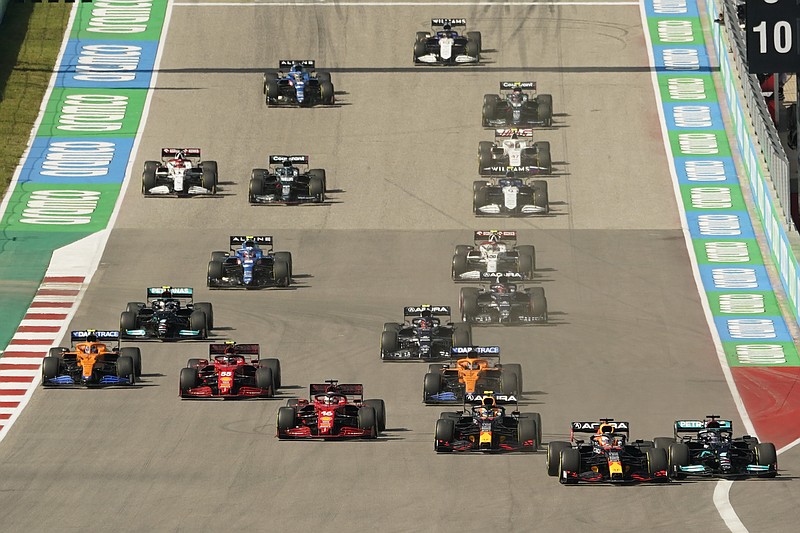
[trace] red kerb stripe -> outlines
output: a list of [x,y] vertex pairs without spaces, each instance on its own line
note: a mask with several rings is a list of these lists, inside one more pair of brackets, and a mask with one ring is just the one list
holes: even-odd
[[11,350],[7,350],[3,353],[3,357],[33,358],[41,359],[48,353],[44,351],[27,351]]
[[0,389],[0,397],[5,396],[21,396],[25,394],[26,394],[27,390],[25,389]]
[[64,320],[67,316],[66,314],[56,313],[26,313],[23,319],[26,320]]
[[47,346],[52,345],[55,341],[55,339],[36,339],[16,338],[12,338],[9,344],[12,345],[35,345],[37,346],[42,345]]
[[[6,376],[0,375],[0,383],[30,383],[34,380],[33,376]],[[0,390],[0,393],[2,393],[2,390]]]
[[43,281],[45,283],[83,283],[86,277],[78,276],[46,276]]
[[72,302],[39,302],[32,302],[30,306],[32,308],[70,308],[75,304]]
[[58,332],[61,326],[20,326],[16,329],[18,333],[41,333]]
[[6,401],[0,401],[0,408],[15,408],[19,407],[20,403],[21,402],[16,402],[10,401],[12,402]]
[[42,289],[40,288],[35,295],[40,296],[77,296],[80,290],[66,289]]
[[5,370],[38,370],[41,366],[37,364],[22,364],[4,363],[0,362],[0,371]]

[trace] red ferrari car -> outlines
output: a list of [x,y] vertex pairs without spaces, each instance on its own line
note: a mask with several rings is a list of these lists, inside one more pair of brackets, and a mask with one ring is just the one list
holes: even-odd
[[340,384],[334,379],[322,384],[310,384],[309,399],[298,399],[290,400],[288,406],[279,408],[277,420],[277,435],[279,439],[304,438],[321,438],[325,439],[348,438],[360,438],[375,439],[385,428],[385,405],[383,399],[371,399],[363,400],[363,384]]
[[[240,344],[230,341],[223,344],[210,344],[208,359],[189,359],[186,367],[180,370],[180,398],[272,398],[281,384],[281,373],[279,360],[275,358],[260,359],[260,348],[258,344]],[[250,356],[249,362],[245,356]]]

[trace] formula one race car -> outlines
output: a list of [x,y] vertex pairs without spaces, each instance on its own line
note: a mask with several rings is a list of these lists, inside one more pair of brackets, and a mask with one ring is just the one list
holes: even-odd
[[[436,360],[450,358],[452,346],[469,346],[471,342],[471,330],[468,325],[458,323],[454,324],[451,320],[451,311],[449,306],[433,306],[425,304],[420,306],[410,306],[404,308],[404,318],[413,317],[410,321],[406,321],[403,325],[396,323],[385,323],[381,337],[381,359],[385,361],[403,361]],[[447,316],[446,324],[441,324],[439,317]]]
[[200,161],[201,153],[200,148],[162,148],[161,155],[162,161],[145,161],[142,177],[142,192],[145,196],[152,195],[168,195],[173,194],[179,196],[201,195],[216,194],[218,179],[216,161]]
[[454,281],[473,281],[481,279],[481,273],[514,272],[521,274],[523,279],[533,279],[536,266],[535,249],[532,245],[516,246],[517,231],[484,230],[474,231],[474,245],[457,245],[453,256],[451,274]]
[[310,384],[309,389],[309,399],[289,400],[288,405],[279,409],[277,420],[277,435],[279,439],[308,438],[336,439],[341,438],[358,438],[375,439],[386,428],[386,413],[384,401],[380,399],[371,399],[363,400],[363,384],[340,384],[335,380],[329,380],[322,384]]
[[[281,369],[279,360],[275,358],[260,359],[260,348],[258,344],[238,344],[232,341],[221,344],[210,344],[208,358],[200,359],[189,359],[185,368],[181,369],[179,381],[179,391],[181,398],[221,398],[225,399],[248,398],[273,398],[281,384]],[[250,361],[245,357],[250,355]]]
[[120,334],[123,339],[158,339],[162,340],[205,339],[213,326],[213,309],[211,303],[193,303],[193,288],[164,286],[147,288],[147,302],[129,302],[120,317]]
[[465,408],[459,412],[442,412],[436,423],[434,449],[438,452],[478,451],[483,453],[521,451],[526,452],[535,452],[541,444],[541,417],[539,413],[520,413],[517,405],[510,414],[502,404],[509,403],[516,403],[516,401],[504,395],[496,395],[488,392],[482,395],[469,394],[465,396]]
[[[268,204],[291,205],[305,203],[321,203],[325,201],[326,181],[325,169],[308,169],[309,159],[308,155],[270,155],[269,160],[269,169],[252,169],[249,185],[249,203],[254,204]],[[294,165],[302,165],[306,168],[302,170]]]
[[491,281],[490,285],[479,288],[471,287],[465,287],[460,289],[460,309],[463,322],[471,324],[490,325],[494,324],[509,325],[529,325],[546,323],[548,319],[546,299],[544,289],[540,287],[527,288],[520,290],[513,281],[522,281],[522,275],[514,272],[499,272],[491,273],[485,272],[481,274],[481,281]]
[[273,236],[250,236],[236,235],[230,237],[230,246],[231,252],[217,251],[212,252],[211,260],[208,264],[207,277],[207,285],[211,288],[259,288],[271,286],[282,287],[288,287],[291,281],[292,267],[292,257],[290,252],[283,251],[272,252]]
[[[664,449],[654,447],[652,441],[629,441],[629,422],[615,422],[611,419],[602,419],[598,422],[572,422],[571,441],[552,441],[548,444],[546,465],[549,476],[558,476],[561,484],[576,484],[581,481],[614,483],[621,484],[637,482],[669,482],[667,454]],[[592,434],[589,442],[576,438],[575,434]]]
[[526,180],[518,178],[513,171],[509,171],[504,178],[493,178],[489,181],[473,181],[473,211],[478,216],[500,215],[507,216],[545,215],[549,213],[548,183],[543,180]]
[[732,420],[720,420],[718,415],[707,415],[706,420],[679,420],[674,422],[674,438],[662,437],[654,439],[656,447],[666,449],[669,460],[669,476],[675,479],[683,479],[688,476],[735,478],[752,477],[777,477],[777,453],[773,443],[760,443],[757,438],[747,435],[733,439]]
[[263,90],[267,106],[285,105],[309,107],[320,104],[325,105],[332,105],[335,101],[334,89],[329,72],[316,72],[314,60],[279,60],[278,72],[265,72],[263,78]]
[[495,391],[515,401],[522,396],[522,372],[520,364],[499,364],[500,349],[496,346],[468,346],[466,347],[453,347],[453,357],[459,357],[457,361],[444,364],[431,364],[424,378],[423,389],[423,401],[427,404],[444,404],[461,403],[468,394],[483,394],[487,391]]
[[414,63],[446,65],[451,65],[467,63],[476,63],[480,60],[481,46],[481,32],[466,32],[464,36],[453,30],[454,27],[466,27],[466,19],[437,18],[431,20],[431,32],[417,32],[414,47]]
[[[536,82],[500,82],[500,94],[484,94],[482,114],[482,126],[495,128],[513,126],[539,126],[550,127],[552,123],[552,96],[548,94],[536,94]],[[533,94],[527,94],[523,90],[532,90]]]
[[50,348],[48,356],[43,358],[42,369],[42,386],[53,386],[78,385],[84,386],[135,385],[137,377],[141,376],[141,354],[139,348],[131,347],[119,348],[120,332],[114,331],[84,330],[86,331],[71,331],[71,348],[58,347]]
[[480,141],[478,152],[478,169],[480,175],[505,175],[510,169],[518,175],[552,174],[552,166],[550,150],[550,143],[546,141],[533,141],[533,129],[522,129],[495,129],[495,142]]

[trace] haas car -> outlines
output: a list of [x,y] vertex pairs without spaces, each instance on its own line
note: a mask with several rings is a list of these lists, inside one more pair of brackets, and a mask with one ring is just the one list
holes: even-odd
[[505,175],[509,170],[513,171],[518,175],[552,174],[552,166],[550,150],[550,143],[546,141],[533,141],[533,129],[513,129],[505,128],[495,130],[495,142],[480,141],[478,152],[478,169],[480,175],[490,176]]
[[213,326],[213,309],[211,303],[193,303],[193,288],[163,286],[147,288],[147,302],[128,302],[126,309],[120,316],[120,334],[123,339],[157,339],[162,340],[205,339]]
[[452,351],[457,360],[444,364],[431,364],[423,381],[423,401],[427,404],[444,404],[461,403],[468,394],[483,394],[487,391],[494,391],[508,397],[520,398],[522,394],[522,372],[520,364],[499,364],[500,350],[498,346],[469,346],[467,347],[454,347]]
[[431,20],[431,32],[417,32],[414,47],[414,64],[425,64],[450,65],[469,63],[476,63],[480,60],[481,46],[481,33],[474,31],[460,34],[452,28],[466,28],[466,19],[435,18]]
[[509,217],[537,215],[545,215],[549,213],[548,183],[543,180],[528,180],[520,178],[512,171],[508,171],[503,178],[492,178],[488,181],[482,180],[473,182],[473,210],[476,216],[505,216]]
[[533,279],[536,266],[535,249],[532,245],[516,245],[517,231],[485,230],[474,231],[474,245],[457,245],[453,256],[451,273],[453,281],[480,281],[482,273],[512,272],[518,273],[526,280]]
[[207,275],[207,286],[211,288],[242,288],[287,287],[291,284],[292,266],[292,257],[290,252],[282,251],[276,252],[272,250],[273,236],[252,236],[236,235],[230,237],[230,252],[218,251],[212,252],[211,260],[208,264]]
[[[325,202],[326,180],[325,169],[308,169],[309,159],[308,155],[270,155],[268,169],[252,169],[249,185],[249,203],[255,204],[290,205],[306,203],[321,203]],[[303,168],[296,166],[301,164]]]
[[279,360],[275,358],[260,359],[260,348],[258,344],[238,344],[232,341],[210,345],[208,357],[189,359],[185,368],[181,369],[179,380],[179,393],[181,398],[219,398],[226,399],[271,398],[275,396],[277,390],[281,385],[281,369]]
[[161,155],[162,161],[145,161],[142,177],[142,192],[145,196],[156,195],[171,195],[184,196],[216,194],[216,189],[218,181],[216,161],[200,161],[201,150],[197,148],[162,148]]
[[[402,324],[396,323],[385,323],[381,337],[381,359],[385,361],[409,361],[446,359],[450,357],[452,346],[469,346],[471,342],[471,331],[468,325],[451,322],[451,311],[449,306],[433,306],[425,304],[420,306],[410,306],[404,308],[404,319],[410,319]],[[439,317],[447,317],[447,322],[442,324]]]
[[463,287],[460,291],[460,309],[463,322],[471,324],[488,325],[526,325],[546,323],[548,319],[547,304],[544,289],[540,287],[523,288],[518,286],[514,281],[522,281],[522,275],[514,272],[496,272],[492,273],[484,272],[481,276],[481,281],[487,281],[491,283],[480,288],[472,287]]
[[279,60],[278,72],[265,72],[263,78],[263,90],[267,106],[299,106],[308,107],[316,105],[330,105],[335,103],[334,89],[330,73],[315,71],[315,60]]
[[288,405],[279,409],[277,419],[277,435],[279,439],[319,438],[324,439],[336,439],[351,438],[374,439],[385,430],[386,418],[385,402],[381,399],[363,399],[363,384],[341,384],[334,380],[329,380],[322,384],[310,384],[309,389],[309,398],[289,400]]
[[[664,449],[654,447],[653,441],[629,441],[629,423],[610,419],[602,419],[598,422],[572,422],[570,441],[552,441],[548,444],[546,465],[548,476],[558,476],[561,484],[576,484],[580,482],[610,483],[623,484],[639,482],[669,482],[667,454]],[[588,442],[580,437],[585,434],[589,436]]]
[[436,422],[434,448],[439,453],[473,451],[486,453],[519,451],[528,452],[535,452],[541,444],[541,417],[539,413],[520,413],[516,405],[513,411],[508,412],[504,404],[517,402],[513,396],[496,395],[488,392],[481,395],[469,394],[465,396],[465,408],[460,412],[443,412]]
[[552,96],[548,94],[536,94],[536,82],[500,82],[500,94],[484,94],[482,114],[482,125],[485,127],[500,128],[513,126],[518,127],[539,126],[550,127],[552,123]]
[[48,355],[42,360],[42,385],[46,387],[57,386],[87,386],[134,385],[141,374],[141,354],[139,348],[132,347],[120,348],[120,331],[83,330],[85,331],[71,331],[71,348],[55,347],[50,349]]
[[773,443],[761,442],[755,437],[747,435],[737,438],[733,437],[732,420],[720,420],[718,415],[709,415],[703,420],[679,420],[674,422],[674,437],[662,437],[654,439],[655,446],[666,450],[669,461],[669,475],[674,479],[683,479],[688,476],[731,478],[760,477],[777,477],[777,453]]

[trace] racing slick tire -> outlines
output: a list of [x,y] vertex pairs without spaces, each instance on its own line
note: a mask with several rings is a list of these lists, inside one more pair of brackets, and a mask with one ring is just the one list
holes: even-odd
[[384,400],[380,399],[368,399],[364,401],[364,405],[369,406],[373,408],[375,412],[378,429],[378,433],[384,432],[386,427],[386,411],[385,404]]
[[686,474],[679,472],[677,467],[682,466],[688,466],[690,463],[690,451],[687,445],[681,442],[676,442],[669,445],[667,450],[668,460],[668,476],[673,479],[678,480],[686,479]]
[[309,196],[315,196],[315,203],[321,203],[325,201],[325,187],[323,181],[318,177],[311,177],[309,181]]
[[281,251],[279,252],[274,252],[274,258],[277,260],[281,260],[287,263],[289,271],[289,277],[291,278],[293,274],[292,265],[292,257],[290,252]]
[[534,143],[536,150],[537,166],[545,169],[544,174],[552,174],[552,162],[549,141],[540,141]]
[[265,367],[260,367],[256,369],[255,376],[255,386],[262,389],[269,389],[269,393],[266,397],[274,397],[276,388],[273,372],[271,368]]
[[481,33],[476,31],[471,32],[466,32],[466,36],[469,42],[474,42],[477,47],[478,52],[482,52],[482,44]]
[[542,180],[534,180],[531,184],[534,190],[533,195],[533,205],[544,209],[545,214],[549,213],[549,208],[548,185],[546,181]]
[[467,346],[472,346],[471,329],[469,324],[454,324],[453,328],[452,339],[452,346],[456,347]]
[[276,286],[281,287],[289,287],[291,281],[289,273],[289,266],[285,261],[275,260],[273,267],[273,279]]
[[196,387],[198,383],[198,376],[196,368],[182,368],[179,377],[179,391],[181,397],[187,397],[189,390]]
[[441,412],[439,416],[440,419],[447,419],[452,420],[455,422],[459,420],[464,415],[460,412],[447,411],[445,412]]
[[58,357],[48,356],[43,358],[42,363],[42,385],[46,384],[47,380],[56,378],[59,374],[60,371],[61,361]]
[[324,81],[320,83],[320,94],[321,102],[326,105],[330,105],[334,104],[335,100],[335,95],[334,88],[333,84],[329,81]]
[[277,73],[271,72],[265,72],[263,76],[263,79],[262,94],[266,95],[267,89],[267,85],[269,80],[274,80],[277,84]]
[[671,437],[657,437],[653,439],[653,443],[654,447],[658,448],[662,448],[668,450],[671,444],[675,443],[675,439]]
[[294,407],[280,407],[278,411],[277,419],[278,439],[286,439],[291,437],[282,433],[287,430],[296,427],[296,413]]
[[124,336],[126,331],[129,330],[137,329],[137,317],[136,313],[127,311],[120,314],[120,337]]
[[200,302],[198,303],[194,303],[194,309],[201,311],[205,314],[206,318],[207,328],[209,330],[214,329],[214,322],[213,307],[211,303],[207,302]]
[[331,73],[327,72],[316,72],[315,74],[317,79],[321,82],[327,82],[332,83]]
[[507,373],[514,374],[516,377],[518,389],[517,394],[518,399],[520,399],[523,392],[523,381],[521,364],[517,363],[512,364],[503,364],[502,367],[503,373]]
[[537,110],[537,119],[542,122],[545,127],[549,127],[552,126],[552,95],[548,94],[541,94],[537,96],[538,105]]
[[483,188],[488,186],[489,182],[485,180],[478,180],[473,182],[473,194],[482,188]]
[[261,368],[269,368],[272,372],[273,380],[275,389],[281,388],[282,384],[281,367],[279,359],[275,358],[267,358],[258,360],[258,366]]
[[424,381],[423,385],[424,391],[423,400],[426,401],[433,395],[439,394],[441,387],[441,377],[439,373],[426,373],[424,377]]
[[398,350],[399,344],[397,331],[389,330],[384,330],[381,335],[381,352],[382,358],[384,353],[394,352]]
[[[533,279],[536,266],[536,262],[535,247],[532,245],[523,245],[516,247],[519,257],[519,263],[518,270],[521,274],[525,275],[527,279]],[[528,260],[524,260],[523,257],[530,257],[530,261],[528,264]],[[527,268],[529,263],[530,268]]]
[[478,170],[480,174],[484,168],[491,167],[493,163],[493,159],[492,154],[493,143],[488,141],[479,141],[478,158],[479,166]]
[[401,327],[402,326],[398,323],[384,323],[383,330],[384,331],[391,331],[397,333],[400,331]]
[[146,305],[142,302],[128,302],[126,306],[126,311],[129,312],[138,313],[139,309],[143,308]]
[[227,258],[229,255],[229,253],[224,251],[213,251],[211,255],[211,261],[215,261],[224,262]]
[[59,359],[63,359],[63,355],[68,351],[68,349],[63,347],[54,347],[49,349],[48,354],[49,357],[54,357]]
[[662,471],[669,473],[669,467],[667,453],[663,448],[650,448],[645,451],[648,465],[648,474],[653,478],[657,472]]
[[421,42],[425,42],[430,36],[430,32],[419,31],[417,33],[416,31],[415,41],[416,43]]
[[443,364],[429,364],[428,367],[428,372],[431,373],[440,373],[440,371],[444,368],[448,366],[449,365]]
[[413,58],[415,63],[418,62],[418,58],[422,56],[427,55],[427,45],[425,41],[419,41],[414,43],[414,47]]
[[220,261],[213,260],[208,263],[207,272],[207,286],[210,287],[216,286],[223,276],[224,272],[223,263]]
[[467,256],[469,253],[474,247],[469,245],[457,245],[455,249],[455,254],[453,255],[460,255]]
[[198,310],[194,310],[189,317],[189,326],[191,330],[196,330],[200,331],[200,338],[204,339],[207,338],[208,333],[208,329],[207,318],[204,312]]
[[473,41],[467,41],[465,48],[465,52],[467,56],[475,57],[478,62],[480,61],[480,49],[479,44]]
[[201,185],[208,190],[212,194],[216,194],[216,189],[218,181],[217,166],[217,161],[205,161],[200,164],[201,172]]
[[503,372],[501,380],[502,380],[501,386],[502,390],[502,394],[509,396],[517,396],[520,390],[516,374]]
[[466,254],[460,254],[456,253],[453,257],[452,261],[451,274],[452,279],[457,281],[461,275],[467,271],[467,258]]
[[479,289],[474,287],[463,287],[460,291],[460,305],[463,322],[470,323],[479,314],[478,297]]
[[117,359],[116,366],[116,371],[117,377],[126,378],[128,379],[130,385],[134,385],[136,381],[135,365],[133,359],[128,356],[121,356]]
[[310,177],[319,177],[322,182],[324,190],[327,191],[326,173],[324,169],[312,169],[307,172]]
[[159,166],[159,162],[155,161],[146,161],[144,164],[144,168],[142,176],[142,193],[146,195],[148,194],[148,191],[156,186],[156,171]]
[[[541,417],[540,413],[536,412],[532,412],[527,414],[536,422],[537,430],[537,444],[540,448],[542,444],[542,424]],[[522,388],[520,385],[520,391]]]
[[[773,443],[764,442],[766,443],[761,443],[755,444],[753,449],[755,453],[756,463],[761,466],[770,466],[775,465],[777,469],[777,455],[775,447]],[[773,477],[777,476],[777,472],[771,472],[760,477]]]
[[476,215],[480,214],[479,208],[483,207],[489,203],[489,192],[486,187],[481,187],[477,189],[474,188],[473,201],[473,210]]
[[435,428],[435,436],[434,449],[438,452],[452,452],[451,448],[438,446],[438,442],[443,441],[449,443],[453,442],[455,435],[455,421],[448,418],[441,418],[437,420]]
[[489,106],[493,108],[499,104],[500,100],[500,96],[496,94],[485,94],[483,98],[483,107]]
[[577,449],[571,448],[561,449],[559,456],[559,482],[563,484],[577,484],[577,479],[568,478],[566,475],[566,471],[578,472],[580,471],[581,461],[580,453]]
[[495,109],[494,105],[488,105],[485,103],[482,109],[482,127],[491,127],[490,121],[494,119]]
[[[530,452],[534,452],[538,451],[538,431],[535,419],[524,417],[526,418],[520,417],[518,422],[517,431],[517,436],[519,444],[522,448],[521,451]],[[522,446],[527,441],[531,441],[534,444],[531,446]]]
[[363,438],[377,438],[379,429],[378,430],[377,418],[375,410],[372,406],[364,405],[358,410],[357,417],[357,421],[359,429],[366,430],[372,430],[369,435]]
[[259,175],[253,175],[249,182],[249,203],[253,204],[258,203],[257,198],[258,196],[263,195],[264,185],[264,178]]
[[186,368],[198,369],[202,360],[203,359],[195,358],[189,358],[187,362]]
[[265,83],[265,102],[267,106],[277,105],[279,92],[277,79],[267,79]]
[[529,298],[530,312],[531,316],[539,316],[544,322],[548,321],[547,301],[543,287],[532,287],[529,291]]
[[547,447],[546,467],[548,476],[555,477],[559,475],[560,459],[561,451],[572,447],[570,442],[562,441],[551,441]]
[[141,353],[139,347],[124,347],[120,349],[120,357],[129,357],[133,360],[135,373],[137,378],[142,376],[142,370]]

